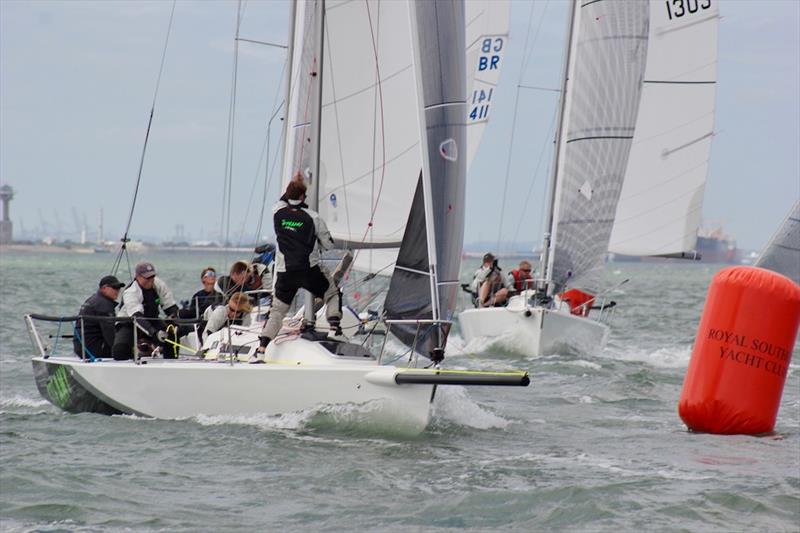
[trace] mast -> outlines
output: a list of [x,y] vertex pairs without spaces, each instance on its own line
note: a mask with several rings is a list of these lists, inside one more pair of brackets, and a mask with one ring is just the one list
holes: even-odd
[[289,112],[290,108],[292,85],[292,79],[294,74],[293,65],[295,30],[297,11],[297,3],[291,2],[289,18],[289,32],[287,46],[287,72],[284,104],[283,133],[283,141],[284,145],[281,154],[281,159],[280,168],[286,169],[286,149],[289,137],[291,133],[289,128],[290,116]]
[[[325,0],[318,0],[317,4],[319,11],[316,17],[313,31],[314,63],[315,70],[311,73],[312,79],[311,97],[312,105],[310,120],[311,124],[310,136],[311,140],[309,159],[310,165],[308,178],[306,201],[310,208],[315,211],[319,211],[319,178],[320,156],[322,94],[325,10]],[[310,291],[306,291],[304,301],[304,320],[306,324],[314,324],[315,320],[314,303],[314,296]]]
[[545,231],[543,237],[542,253],[540,260],[542,267],[542,278],[547,282],[546,289],[549,294],[551,288],[550,280],[552,273],[552,265],[551,242],[554,230],[556,195],[559,172],[559,163],[561,159],[562,140],[564,124],[568,82],[574,32],[575,20],[577,13],[576,4],[577,0],[571,0],[568,18],[568,25],[561,92],[555,141],[555,151],[551,174]]

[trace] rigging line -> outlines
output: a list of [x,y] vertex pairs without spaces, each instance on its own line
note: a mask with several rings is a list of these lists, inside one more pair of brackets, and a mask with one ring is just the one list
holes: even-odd
[[523,88],[526,89],[543,91],[560,93],[561,91],[560,89],[545,87],[537,86],[523,85],[519,85],[519,88]]
[[[376,163],[377,121],[377,113],[379,108],[378,91],[373,91],[373,118],[372,125],[373,129],[372,142],[371,164],[372,168],[370,184],[370,205],[373,205],[375,201],[375,168]],[[373,254],[369,252],[368,257],[367,270],[371,271],[373,267]],[[381,80],[378,72],[376,72],[376,89]],[[380,22],[380,3],[378,9],[378,26]],[[349,216],[348,219],[348,234],[351,234],[349,224]],[[365,6],[369,9],[368,3],[365,1]],[[386,161],[384,156],[383,164],[385,167]],[[371,241],[374,234],[370,234],[370,241]]]
[[[339,111],[339,104],[340,100],[337,98],[332,49],[333,45],[329,33],[329,25],[325,25],[325,30],[329,45],[324,49],[328,56],[328,64],[326,67],[326,77],[330,82],[332,97],[332,103],[334,115],[333,122],[336,128],[336,142],[339,170],[342,177],[342,196],[346,200],[347,196],[347,183],[342,148]],[[348,236],[351,235],[350,214],[349,204],[343,201]]]
[[127,250],[128,237],[140,186],[146,151],[153,119],[155,106],[160,86],[161,79],[165,62],[166,54],[174,16],[175,9],[177,0],[173,0],[173,4],[170,13],[167,30],[158,73],[154,90],[153,98],[140,159],[135,187],[128,218],[124,234],[121,240],[122,244],[112,269],[112,275],[116,274],[121,261],[122,254]]
[[[510,175],[510,170],[512,155],[512,149],[514,140],[520,89],[526,66],[526,61],[523,56],[523,63],[521,66],[518,80],[513,108],[514,112],[511,129],[511,136],[509,144],[501,207],[499,214],[500,219],[495,249],[499,252],[500,240],[502,236],[502,232],[507,192]],[[532,2],[524,46],[523,49],[527,54],[532,25],[532,20],[535,6]]]
[[[269,151],[270,137],[268,131],[267,142],[267,156],[268,160],[265,166],[265,181],[262,196],[261,208],[255,237],[257,241],[262,231],[265,207],[267,203],[267,198],[270,185],[274,176],[274,172],[277,160],[278,160],[278,152],[280,149],[280,142],[276,147],[274,156],[272,160],[272,165],[269,167]],[[280,106],[276,110],[276,112],[284,107],[285,101],[282,101]]]
[[[248,196],[247,205],[240,226],[237,242],[240,243],[244,242],[244,236],[253,200],[256,196],[256,189],[259,179],[262,163],[264,163],[264,191],[262,199],[262,207],[260,213],[254,238],[255,246],[258,243],[262,221],[264,205],[266,201],[266,189],[268,188],[270,171],[270,144],[271,128],[272,122],[282,107],[278,107],[273,113],[269,119],[265,139],[253,179],[250,192]],[[282,87],[278,84],[278,92],[281,92]],[[266,163],[264,160],[266,156]]]
[[[231,159],[232,159],[233,124],[234,118],[238,52],[238,41],[234,40],[234,53],[233,66],[231,76],[231,91],[229,99],[229,107],[226,138],[225,163],[224,169],[223,190],[221,201],[220,237],[221,243],[224,249],[223,260],[224,264],[228,265],[228,246],[229,234],[226,230],[225,222],[229,219],[230,198],[229,197],[230,189],[229,185],[230,177],[229,169],[232,165]],[[242,1],[238,0],[235,32],[235,37],[238,36],[240,27],[242,7]]]
[[[375,68],[377,79],[377,87],[380,115],[381,142],[382,154],[381,176],[378,186],[377,194],[374,201],[371,206],[369,220],[362,237],[361,242],[365,242],[370,231],[373,226],[374,218],[382,193],[385,178],[386,166],[386,145],[385,128],[384,105],[378,51],[375,36],[375,31],[369,6],[369,2],[365,0],[365,4],[367,11],[367,16],[369,23],[371,39],[375,60]],[[355,262],[360,250],[357,250],[351,265],[356,263]]]
[[277,104],[277,101],[283,88],[282,82],[288,61],[288,56],[283,64],[280,76],[278,81],[276,93],[273,102],[273,112],[267,122],[265,141],[262,145],[262,149],[257,166],[252,185],[244,217],[242,221],[238,242],[242,242],[253,199],[255,198],[255,190],[258,180],[262,163],[266,157],[264,177],[264,186],[262,198],[261,208],[256,227],[254,238],[255,245],[257,246],[263,222],[264,205],[267,200],[267,192],[270,181],[270,148],[271,126],[272,122],[282,107],[284,102]]
[[238,41],[247,42],[257,44],[284,49],[288,49],[288,46],[269,42],[251,39],[243,38],[237,38]]
[[[530,183],[528,189],[521,214],[524,216],[527,210],[532,191],[538,177],[541,164],[544,158],[544,153],[547,147],[550,143],[551,133],[554,129],[557,115],[557,108],[554,108],[552,119],[540,151],[535,170],[533,174],[533,178]],[[520,228],[525,224],[517,224],[511,243],[516,243]]]

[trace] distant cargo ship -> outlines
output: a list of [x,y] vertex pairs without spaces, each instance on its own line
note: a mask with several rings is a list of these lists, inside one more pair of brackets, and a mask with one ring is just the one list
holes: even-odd
[[737,247],[735,239],[723,234],[721,227],[708,231],[701,228],[698,232],[698,236],[696,246],[696,250],[701,257],[701,261],[707,263],[718,263],[737,264],[741,262],[741,254]]

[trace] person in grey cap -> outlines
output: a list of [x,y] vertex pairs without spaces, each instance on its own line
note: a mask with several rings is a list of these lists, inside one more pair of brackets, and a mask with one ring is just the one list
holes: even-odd
[[115,336],[114,322],[110,320],[99,320],[95,317],[115,317],[116,300],[124,284],[115,277],[108,275],[100,279],[98,291],[85,300],[78,313],[84,318],[76,323],[73,339],[74,353],[80,357],[88,359],[110,356]]
[[[165,343],[167,339],[166,326],[159,318],[159,309],[163,309],[166,315],[171,318],[177,317],[178,307],[171,291],[165,282],[156,276],[156,270],[152,263],[145,261],[136,264],[134,281],[123,291],[121,308],[117,314],[120,317],[135,317],[138,329],[137,336],[141,351],[146,353],[152,345],[160,347],[165,358],[173,358],[177,355],[174,345]],[[133,324],[129,322],[122,322],[117,324],[112,354],[115,360],[133,359]]]

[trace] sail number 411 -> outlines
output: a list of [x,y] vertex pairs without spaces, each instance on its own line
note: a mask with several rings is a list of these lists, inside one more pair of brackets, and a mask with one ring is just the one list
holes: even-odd
[[666,0],[665,2],[668,14],[670,20],[682,17],[687,14],[692,14],[701,10],[705,10],[710,8],[712,4],[712,0]]

